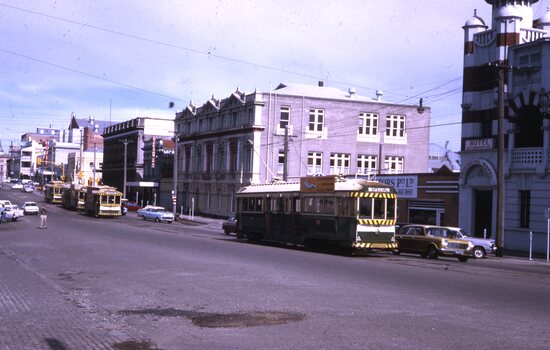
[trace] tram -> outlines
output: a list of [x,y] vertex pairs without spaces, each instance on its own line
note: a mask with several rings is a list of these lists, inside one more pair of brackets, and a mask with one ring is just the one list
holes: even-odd
[[67,209],[80,211],[84,210],[84,206],[85,192],[82,190],[83,186],[76,184],[68,183],[63,185],[62,190],[62,206]]
[[48,203],[57,204],[61,204],[62,202],[62,189],[64,182],[60,181],[49,181],[45,186],[44,191],[45,201]]
[[385,184],[364,179],[346,179],[335,176],[301,177],[299,182],[278,182],[270,184],[249,185],[238,190],[235,195],[236,201],[237,237],[256,241],[269,241],[314,247],[325,244],[355,251],[396,251],[397,243],[395,239],[396,205],[397,196],[394,188]]
[[123,194],[115,188],[107,186],[90,186],[82,188],[82,192],[84,192],[84,213],[90,216],[99,217],[118,217],[122,215],[122,209],[121,202]]

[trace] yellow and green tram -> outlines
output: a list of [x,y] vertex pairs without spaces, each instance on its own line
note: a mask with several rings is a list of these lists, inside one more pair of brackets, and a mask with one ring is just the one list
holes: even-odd
[[249,185],[238,190],[235,195],[236,201],[237,237],[257,241],[269,241],[316,247],[320,244],[327,244],[348,249],[371,251],[393,251],[398,248],[395,240],[396,204],[397,197],[394,188],[388,185],[364,179],[346,179],[335,176],[323,176],[321,177],[302,177],[299,182],[278,182],[270,184]]

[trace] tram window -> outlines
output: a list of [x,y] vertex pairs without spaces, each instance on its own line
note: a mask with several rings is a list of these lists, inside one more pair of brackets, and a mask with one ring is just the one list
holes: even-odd
[[281,199],[279,198],[271,198],[270,203],[270,209],[269,207],[270,212],[277,213],[280,211],[280,207],[279,204]]
[[372,203],[373,199],[371,198],[360,198],[359,203],[359,215],[360,217],[364,217],[371,218],[372,216]]
[[395,202],[397,202],[393,199],[388,199],[387,202],[387,219],[395,219]]
[[323,199],[321,198],[315,198],[314,201],[314,209],[316,213],[322,213],[323,211]]
[[256,198],[255,201],[256,199],[255,211],[260,212],[264,211],[263,210],[263,202],[262,198]]
[[306,197],[305,199],[304,197],[304,212],[307,213],[313,213],[314,211],[314,198],[310,197]]
[[299,198],[293,198],[294,202],[293,212],[294,211],[296,213],[300,213],[301,211],[301,199]]
[[373,218],[376,219],[385,219],[385,199],[374,199],[374,214]]
[[333,215],[336,213],[334,213],[335,211],[334,198],[325,198],[324,209],[324,213],[326,214]]

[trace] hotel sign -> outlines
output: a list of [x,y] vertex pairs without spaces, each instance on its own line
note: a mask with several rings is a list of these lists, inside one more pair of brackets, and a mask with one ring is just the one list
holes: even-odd
[[482,139],[473,139],[465,140],[465,151],[480,150],[486,150],[493,149],[494,147],[494,139],[492,138],[486,138]]

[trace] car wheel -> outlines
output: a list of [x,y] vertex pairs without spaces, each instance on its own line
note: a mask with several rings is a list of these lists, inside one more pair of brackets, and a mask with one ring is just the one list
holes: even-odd
[[459,256],[461,257],[458,257],[458,260],[461,262],[466,262],[468,261],[468,257],[463,256]]
[[228,229],[224,229],[224,231],[225,235],[229,235],[230,233]]
[[426,253],[426,257],[430,259],[437,259],[438,257],[438,253],[435,247],[431,245],[432,246],[429,246],[427,251]]
[[486,258],[486,252],[484,248],[482,247],[474,247],[473,254],[476,259]]
[[158,223],[159,221],[160,223],[160,219],[159,218],[155,218],[155,220],[154,221]]
[[145,215],[144,217],[143,215],[143,220],[146,221]]

